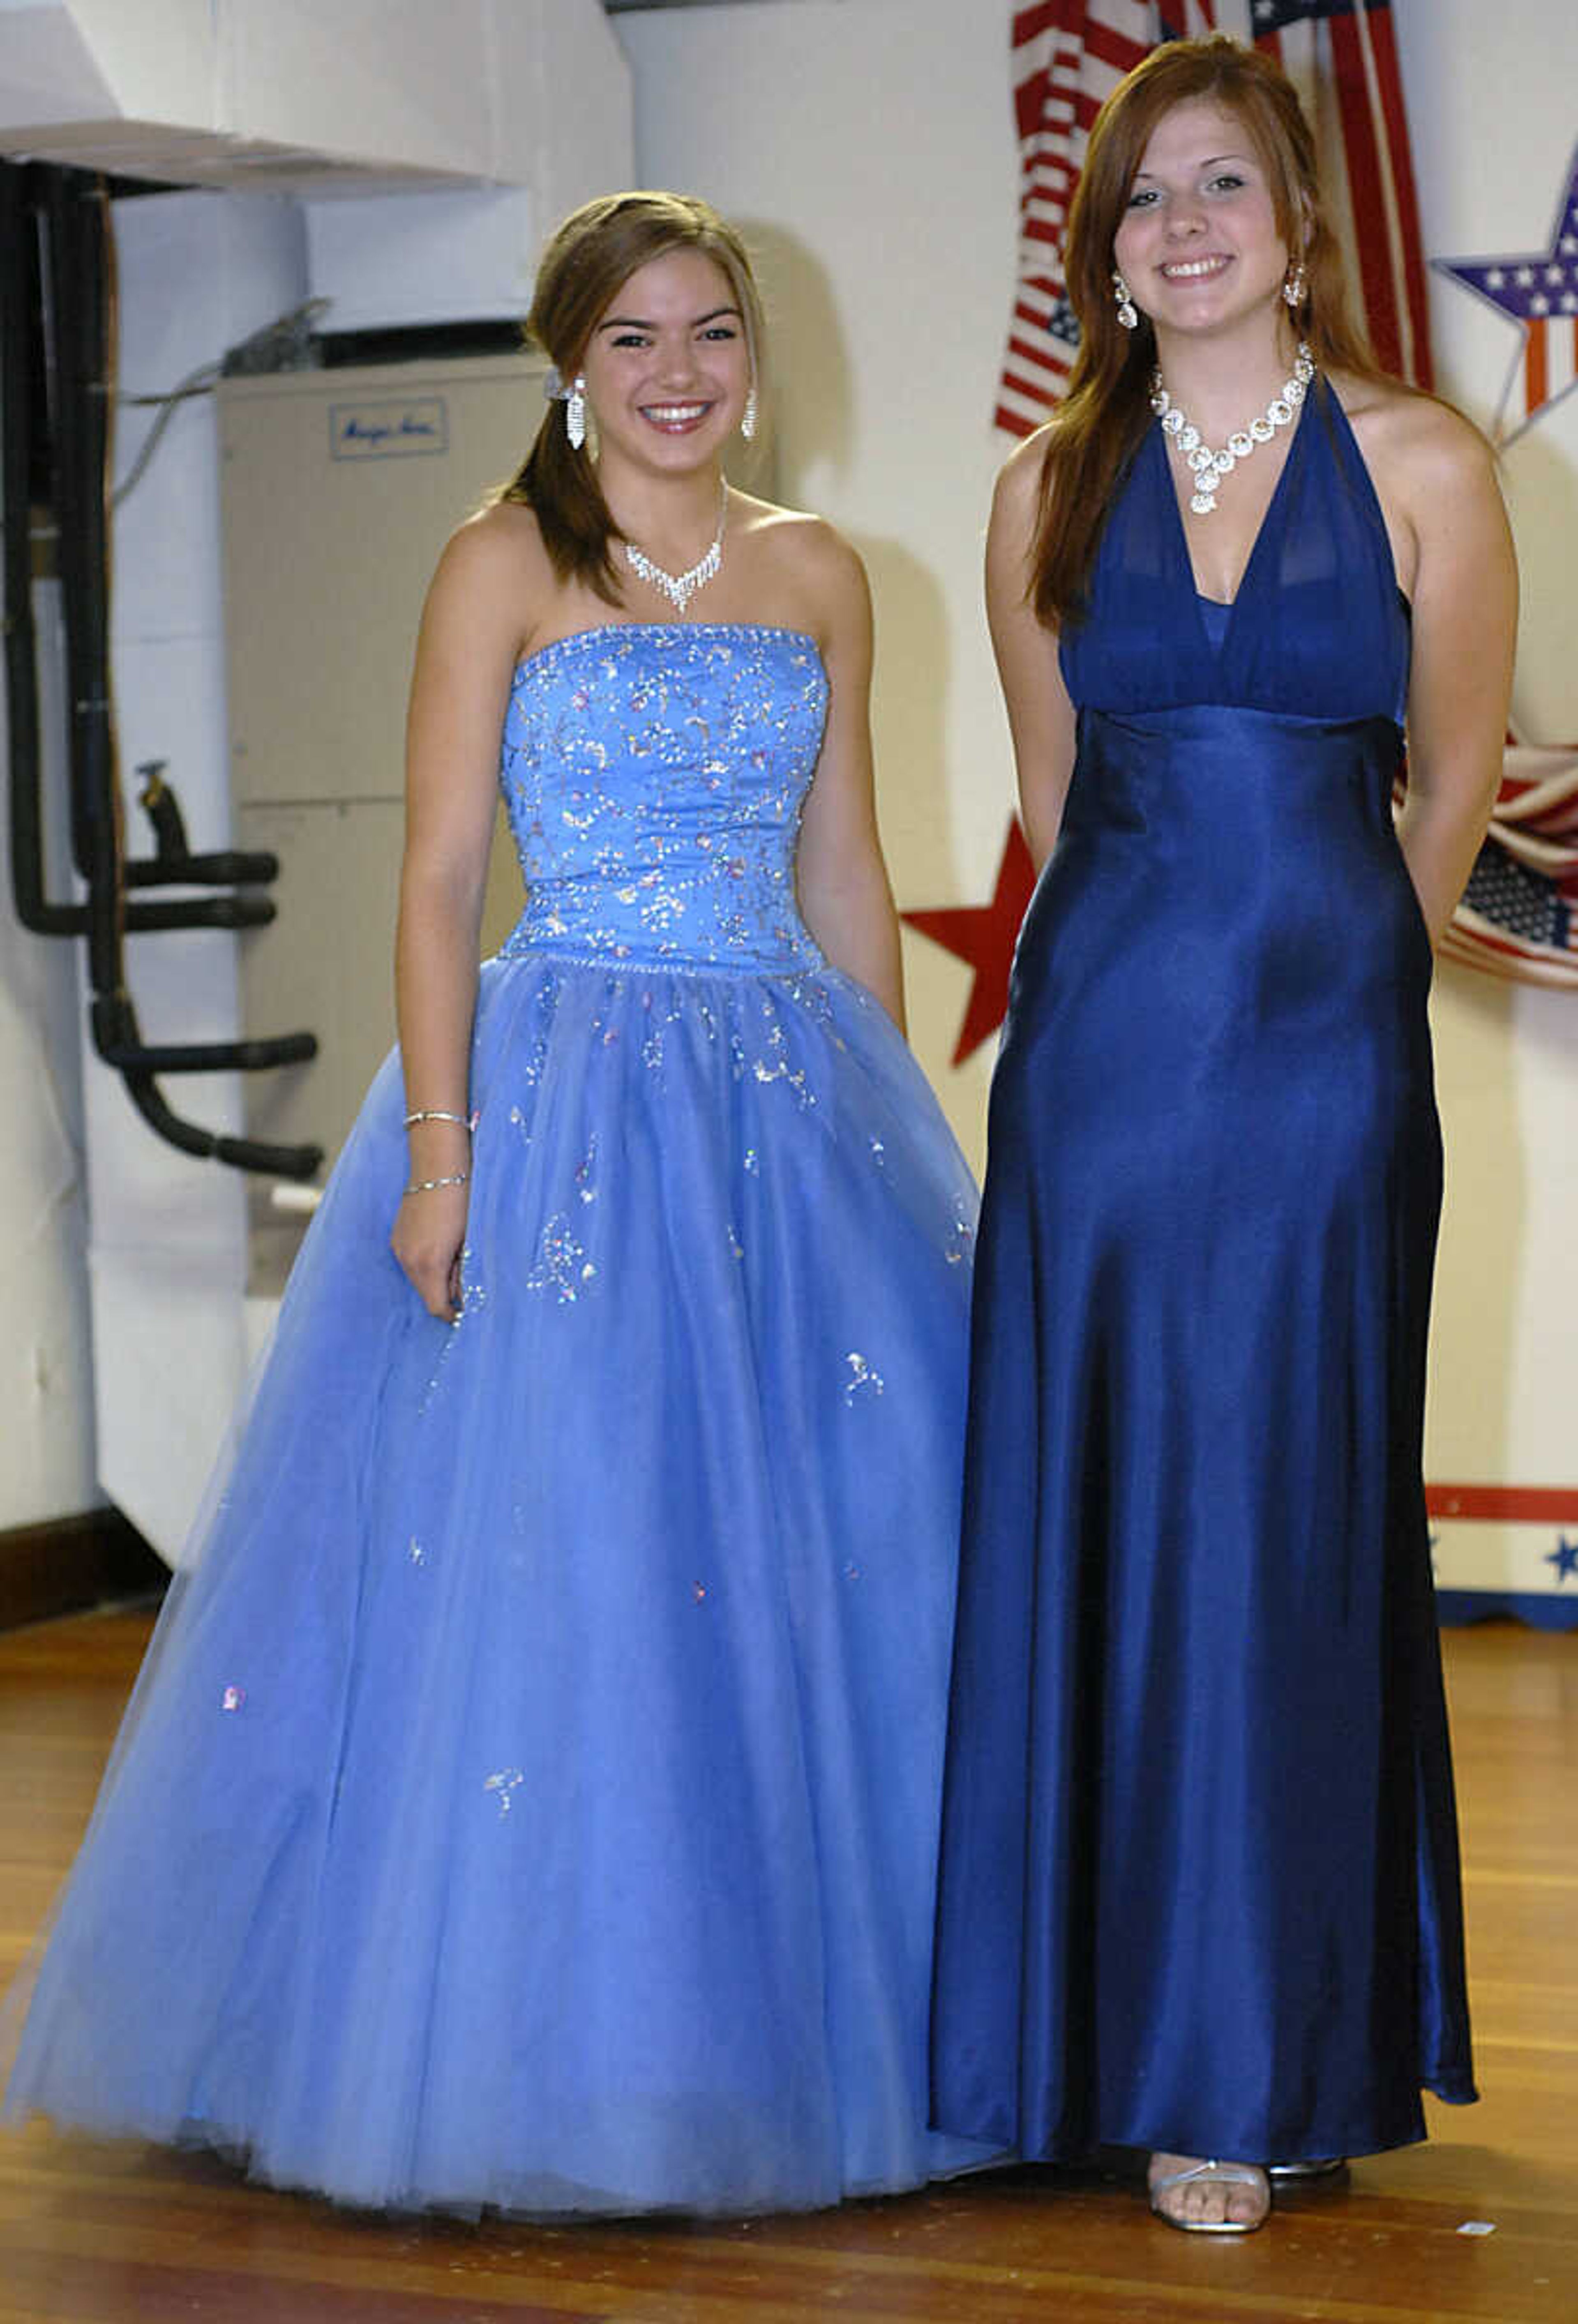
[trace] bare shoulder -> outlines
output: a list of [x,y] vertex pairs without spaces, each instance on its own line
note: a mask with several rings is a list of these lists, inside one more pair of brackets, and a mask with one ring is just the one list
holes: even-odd
[[1056,422],[1041,425],[1018,445],[1000,467],[994,490],[993,520],[1015,529],[1023,538],[1032,530],[1038,514],[1048,454]]
[[988,613],[996,638],[999,625],[1026,613],[1040,522],[1048,453],[1056,422],[1036,429],[1004,462],[995,483],[986,547],[986,581]]
[[1378,488],[1416,516],[1427,512],[1438,495],[1496,489],[1494,455],[1484,437],[1465,417],[1442,401],[1397,386],[1339,376],[1333,382]]
[[736,493],[733,497],[741,512],[743,529],[753,534],[765,552],[821,586],[847,586],[864,577],[864,566],[854,546],[830,521],[815,513],[786,508]]
[[499,503],[485,507],[454,529],[440,555],[427,597],[423,626],[428,634],[462,633],[486,653],[516,654],[526,645],[555,593],[556,585],[534,512],[523,504]]
[[496,590],[509,583],[513,595],[530,591],[534,578],[551,583],[552,572],[535,512],[525,504],[500,502],[486,506],[459,525],[450,536],[440,558],[437,572],[452,587]]
[[733,495],[734,522],[750,545],[755,570],[773,604],[797,609],[796,619],[826,646],[851,623],[869,625],[870,595],[865,565],[854,545],[828,520],[814,513],[781,507],[737,492]]

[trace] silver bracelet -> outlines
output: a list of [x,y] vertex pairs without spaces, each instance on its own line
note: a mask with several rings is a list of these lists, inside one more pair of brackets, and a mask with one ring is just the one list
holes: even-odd
[[401,1192],[406,1195],[467,1184],[470,1175],[467,1171],[437,1177],[427,1181],[410,1182]]
[[404,1117],[403,1127],[408,1128],[427,1120],[442,1120],[454,1123],[471,1130],[472,1124],[467,1116],[443,1109],[418,1109],[408,1112]]

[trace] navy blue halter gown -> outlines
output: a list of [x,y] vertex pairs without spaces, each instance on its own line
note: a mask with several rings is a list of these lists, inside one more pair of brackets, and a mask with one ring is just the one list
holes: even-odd
[[1454,1812],[1420,1473],[1424,1358],[1441,1173],[1427,1011],[1431,948],[1390,820],[1410,640],[1378,501],[1337,399],[1320,387],[1307,403],[1233,607],[1198,599],[1160,430],[1145,437],[1101,540],[1087,620],[1064,635],[1060,662],[1078,715],[1078,754],[1061,831],[1025,918],[995,1083],[977,1269],[961,1599],[952,1695],[934,2014],[934,2110],[941,2126],[1055,2158],[1112,2144],[1251,2160],[1377,2151],[1425,2135],[1418,2090],[1472,2099]]

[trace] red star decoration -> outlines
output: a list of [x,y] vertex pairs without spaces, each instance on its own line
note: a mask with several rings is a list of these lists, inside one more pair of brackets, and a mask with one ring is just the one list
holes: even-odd
[[951,1063],[957,1067],[997,1030],[1006,1013],[1013,951],[1022,920],[1034,888],[1035,873],[1029,848],[1018,820],[1011,817],[991,901],[986,905],[906,910],[901,916],[904,921],[969,964],[976,973]]

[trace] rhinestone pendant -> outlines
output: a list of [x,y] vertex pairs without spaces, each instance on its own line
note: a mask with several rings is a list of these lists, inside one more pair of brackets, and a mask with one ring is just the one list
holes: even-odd
[[1300,342],[1293,373],[1264,412],[1252,419],[1244,429],[1232,432],[1220,452],[1204,444],[1199,429],[1170,398],[1158,368],[1151,375],[1151,406],[1167,434],[1170,435],[1194,476],[1189,505],[1191,512],[1204,516],[1216,509],[1216,485],[1240,462],[1249,457],[1257,447],[1271,442],[1279,429],[1290,426],[1307,393],[1316,368],[1308,346]]
[[711,544],[696,563],[682,574],[674,575],[661,567],[628,540],[621,543],[625,558],[634,574],[665,596],[683,617],[692,596],[716,575],[720,568],[728,504],[728,484],[721,485],[718,528]]
[[625,543],[625,554],[630,566],[639,577],[659,591],[683,616],[692,596],[717,573],[720,561],[720,541],[715,540],[701,559],[684,573],[675,576],[661,567],[631,544]]

